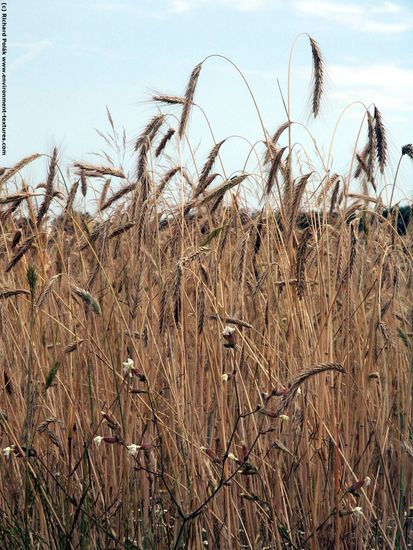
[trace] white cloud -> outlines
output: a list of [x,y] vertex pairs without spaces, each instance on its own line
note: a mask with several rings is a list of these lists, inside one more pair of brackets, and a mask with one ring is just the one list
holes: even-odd
[[360,3],[338,3],[338,0],[141,0],[137,3],[130,0],[94,0],[92,5],[97,11],[118,14],[138,14],[151,17],[163,17],[167,14],[181,14],[211,6],[217,10],[225,8],[241,12],[256,12],[281,8],[285,10],[292,10],[296,14],[303,16],[314,16],[339,22],[350,26],[355,29],[367,32],[394,33],[406,31],[413,26],[413,13],[408,17],[400,5],[394,2],[386,0],[376,2],[372,0],[366,0]]
[[[116,62],[119,58],[119,52],[115,50],[109,46],[105,47],[97,46],[90,46],[86,44],[82,43],[74,43],[70,45],[74,54],[79,56],[93,58],[97,58],[101,59],[104,57],[113,62],[114,61]],[[139,50],[136,52],[132,52],[128,53],[122,52],[122,61],[132,61],[141,60],[144,56]]]
[[401,23],[393,23],[374,21],[363,21],[357,29],[364,32],[383,33],[394,34],[407,31],[413,28],[412,22]]
[[230,2],[235,5],[233,6],[236,8],[240,10],[241,11],[250,12],[257,11],[266,7],[269,6],[269,2],[266,0],[240,0],[237,2]]
[[103,11],[115,13],[121,13],[130,9],[130,6],[125,2],[106,1],[96,2],[93,6],[99,10],[99,11]]
[[294,11],[299,15],[308,17],[309,16],[321,18],[340,23],[354,29],[362,32],[383,33],[391,34],[408,31],[413,28],[413,14],[408,12],[404,12],[400,5],[395,3],[386,1],[380,2],[364,2],[359,4],[353,3],[338,3],[332,0],[294,0],[291,4]]
[[217,8],[230,8],[244,12],[252,12],[274,6],[279,4],[278,0],[169,0],[169,5],[172,12],[181,13],[190,11],[202,7],[209,6],[213,6]]
[[193,7],[193,2],[191,2],[187,0],[174,0],[171,5],[172,11],[179,13],[183,13],[191,10],[194,6]]
[[31,61],[39,55],[43,51],[48,48],[52,47],[52,43],[48,40],[39,40],[41,41],[20,43],[15,42],[10,45],[15,49],[23,49],[23,53],[15,59],[10,62],[8,66],[9,70],[14,70],[19,67]]
[[362,85],[367,84],[374,86],[386,88],[399,87],[406,86],[413,90],[413,70],[399,67],[391,64],[373,64],[365,66],[357,66],[335,65],[329,66],[329,70],[335,82],[339,85],[353,85],[357,84]]
[[380,4],[371,6],[370,9],[373,13],[400,13],[402,10],[401,6],[393,2],[388,1],[384,1]]
[[373,64],[368,66],[356,65],[335,65],[329,66],[329,74],[336,90],[330,96],[336,99],[346,102],[358,100],[365,102],[367,105],[373,102],[382,110],[392,111],[392,113],[413,112],[413,105],[411,101],[411,91],[413,87],[413,69],[409,69],[390,64]]
[[[117,16],[137,17],[151,19],[165,19],[165,11],[161,5],[157,6],[149,0],[140,0],[139,4],[138,2],[112,0],[99,0],[90,5],[90,7],[99,13]],[[186,0],[181,0],[183,4]],[[175,0],[179,2],[180,0]]]

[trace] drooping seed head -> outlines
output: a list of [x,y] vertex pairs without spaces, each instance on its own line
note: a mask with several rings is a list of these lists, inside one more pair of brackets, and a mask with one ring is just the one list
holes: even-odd
[[312,52],[313,62],[313,78],[314,82],[313,84],[312,107],[312,112],[314,117],[318,116],[320,110],[321,100],[324,88],[324,63],[320,48],[318,44],[312,37],[309,38]]
[[413,145],[411,144],[407,144],[402,147],[402,155],[406,155],[410,157],[413,161]]

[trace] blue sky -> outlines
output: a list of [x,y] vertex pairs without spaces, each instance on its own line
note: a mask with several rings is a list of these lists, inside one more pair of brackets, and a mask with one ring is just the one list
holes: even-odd
[[[277,77],[285,94],[289,51],[296,36],[305,31],[319,41],[328,69],[328,83],[320,121],[309,119],[308,96],[311,73],[311,50],[305,37],[299,38],[294,49],[292,79],[293,119],[307,123],[316,136],[320,150],[327,153],[334,127],[341,110],[352,101],[375,102],[382,112],[388,131],[393,166],[397,161],[400,146],[413,141],[413,57],[413,2],[408,1],[250,0],[58,0],[8,0],[8,153],[1,164],[9,165],[34,152],[48,152],[56,143],[65,161],[81,160],[97,161],[89,154],[105,147],[94,129],[108,129],[105,109],[108,105],[117,126],[125,128],[131,142],[156,110],[148,101],[152,89],[171,94],[182,94],[192,67],[209,55],[218,53],[227,56],[242,70],[254,93],[267,129],[270,133],[286,119],[276,82]],[[232,135],[240,135],[253,143],[263,137],[254,106],[240,77],[230,64],[218,58],[211,58],[203,65],[195,100],[206,111],[217,141]],[[333,147],[334,171],[346,171],[363,113],[362,107],[356,105],[347,111]],[[200,166],[212,143],[211,135],[201,113],[194,111],[190,125],[191,140]],[[250,148],[242,138],[230,138],[223,154],[229,172],[241,169]],[[413,195],[413,167],[404,162],[400,178],[400,197]],[[293,137],[309,148],[311,144],[302,132]]]

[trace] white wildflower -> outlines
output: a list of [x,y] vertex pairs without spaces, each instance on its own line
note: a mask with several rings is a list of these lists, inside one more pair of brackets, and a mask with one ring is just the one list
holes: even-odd
[[282,415],[279,415],[279,418],[284,421],[289,421],[289,416],[284,414],[280,414]]
[[238,462],[238,460],[236,456],[232,453],[231,452],[227,454],[228,458],[237,462]]
[[125,376],[132,376],[131,372],[134,367],[134,362],[131,358],[127,358],[129,359],[125,362],[123,362],[123,371]]
[[352,513],[359,517],[364,517],[364,515],[361,507],[359,506],[356,507],[352,509]]
[[94,443],[98,446],[100,445],[103,439],[103,437],[101,436],[96,436],[93,440]]
[[227,382],[229,378],[228,374],[225,373],[224,375],[223,373],[221,377],[223,382]]
[[10,445],[2,450],[4,456],[7,458],[10,456],[10,452],[11,454],[14,450],[14,445]]
[[364,480],[365,486],[367,487],[371,484],[371,480],[369,476],[366,476]]
[[127,446],[128,452],[130,455],[135,456],[136,456],[138,452],[141,447],[140,445],[132,444]]
[[223,331],[222,333],[224,337],[228,337],[232,335],[235,331],[235,328],[230,326],[226,326]]

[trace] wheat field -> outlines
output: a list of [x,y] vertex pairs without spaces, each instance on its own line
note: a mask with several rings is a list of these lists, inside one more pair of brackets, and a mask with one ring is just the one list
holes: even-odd
[[[386,129],[378,107],[367,107],[361,123],[367,142],[355,145],[347,173],[339,174],[325,161],[323,173],[298,160],[293,143],[294,121],[289,118],[289,96],[286,118],[272,135],[265,131],[261,144],[263,153],[254,177],[243,169],[228,177],[218,162],[225,140],[213,143],[209,155],[186,167],[181,160],[203,64],[195,66],[183,96],[155,95],[156,113],[134,143],[134,169],[128,172],[108,155],[104,164],[75,163],[66,175],[60,167],[62,161],[56,148],[48,155],[33,154],[1,173],[1,254],[0,323],[2,371],[0,417],[0,541],[3,549],[135,549],[346,549],[409,548],[413,543],[412,434],[413,284],[411,230],[398,231],[398,208],[385,209],[380,192],[389,159]],[[325,67],[319,45],[310,37],[313,72],[311,107],[314,118],[322,107]],[[44,183],[25,180],[25,169],[48,158]],[[108,113],[110,131],[104,138],[118,149],[128,146]],[[260,204],[248,204],[240,190],[247,182],[259,190]],[[413,146],[405,145],[398,164],[413,159]],[[398,170],[388,176],[395,190]]]

